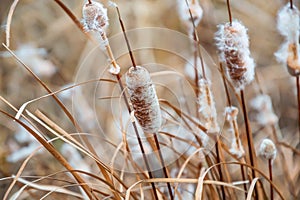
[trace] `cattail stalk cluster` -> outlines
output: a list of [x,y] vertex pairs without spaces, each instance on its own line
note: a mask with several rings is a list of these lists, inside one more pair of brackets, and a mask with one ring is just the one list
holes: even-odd
[[229,22],[219,25],[215,37],[217,47],[218,47],[220,59],[222,62],[226,63],[226,71],[234,87],[238,90],[242,89],[254,79],[254,74],[255,64],[253,60],[250,55],[249,44],[249,40],[246,27],[239,21],[236,20],[231,23]]
[[291,9],[290,3],[289,3],[279,10],[277,17],[277,28],[279,32],[283,37],[284,35],[285,40],[281,47],[275,54],[276,57],[278,61],[282,63],[287,65],[288,71],[291,75],[296,76],[300,75],[300,71],[299,48],[299,32],[300,27],[299,12],[298,8],[294,5],[293,4]]
[[[103,6],[103,5],[97,2],[90,0],[83,7],[83,19],[82,21],[86,32],[92,31],[98,33],[100,37],[100,44],[103,49],[105,49],[110,60],[110,67],[109,72],[117,78],[121,90],[123,90],[123,84],[120,79],[121,79],[120,74],[120,68],[115,59],[110,46],[108,39],[106,35],[106,30],[108,23],[107,10]],[[137,138],[143,157],[150,178],[154,178],[151,171],[150,166],[145,155],[145,151],[140,138],[139,134],[137,130],[136,123],[133,121],[132,123],[134,127]],[[125,93],[122,93],[129,112],[132,112],[130,107]],[[158,200],[155,184],[151,183],[152,188],[155,199]],[[117,6],[114,3],[113,6]]]

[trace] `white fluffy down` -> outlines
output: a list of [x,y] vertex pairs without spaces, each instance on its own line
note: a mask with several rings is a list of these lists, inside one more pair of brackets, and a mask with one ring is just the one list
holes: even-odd
[[277,29],[279,30],[280,34],[286,37],[288,41],[297,41],[299,37],[299,29],[300,27],[299,22],[300,24],[299,15],[299,11],[297,7],[293,5],[293,9],[290,8],[290,3],[289,3],[279,10],[277,17]]
[[271,159],[273,161],[276,157],[277,152],[276,147],[272,140],[268,139],[264,139],[261,143],[260,147],[259,148],[259,155],[261,155],[263,157],[268,160]]
[[205,122],[205,126],[208,130],[209,133],[218,133],[220,130],[220,128],[217,121],[217,115],[214,98],[211,90],[209,81],[208,81],[203,78],[202,77],[199,81],[199,97],[198,101],[199,107],[199,112],[201,116],[204,120]]
[[[277,20],[277,28],[280,34],[285,37],[285,40],[278,51],[274,54],[278,62],[285,64],[287,64],[287,60],[290,52],[289,51],[289,45],[294,43],[297,47],[298,51],[298,56],[299,54],[299,37],[300,25],[299,12],[298,8],[294,5],[293,4],[293,9],[290,8],[290,4],[288,3],[282,8],[278,11]],[[298,57],[298,61],[300,64],[300,61]]]
[[[189,33],[192,33],[193,29],[193,25],[192,23],[190,14],[189,9],[186,4],[185,0],[178,0],[178,10],[179,16],[182,22],[187,26]],[[194,20],[194,23],[196,27],[198,26],[201,20],[203,15],[203,11],[198,1],[199,0],[192,1],[188,0],[192,16]]]
[[[231,66],[227,66],[226,71],[231,80],[233,84],[237,90],[242,89],[254,79],[255,68],[255,64],[253,59],[250,55],[249,44],[249,40],[246,27],[240,22],[235,19],[230,26],[229,22],[224,24],[218,25],[218,30],[215,36],[216,44],[219,51],[219,56],[221,61],[226,63]],[[231,75],[237,73],[242,69],[246,70],[243,75],[240,79],[235,78]],[[232,62],[234,59],[235,63]]]
[[126,74],[126,84],[128,88],[128,92],[130,97],[130,100],[134,109],[134,114],[136,118],[141,126],[143,128],[144,132],[152,134],[157,132],[161,126],[162,122],[161,116],[161,112],[156,92],[155,87],[152,82],[149,72],[145,68],[140,66],[131,67]]
[[108,21],[107,9],[100,3],[96,2],[93,1],[91,4],[87,3],[83,6],[82,12],[83,18],[82,22],[84,27],[84,30],[88,32],[89,31],[94,31],[101,32],[105,31],[105,30],[109,24]]
[[255,121],[261,125],[263,125],[263,126],[277,123],[279,119],[278,118],[276,114],[274,113],[272,105],[272,101],[269,95],[259,95],[250,101],[250,104],[253,109],[257,111],[257,115],[255,117]]

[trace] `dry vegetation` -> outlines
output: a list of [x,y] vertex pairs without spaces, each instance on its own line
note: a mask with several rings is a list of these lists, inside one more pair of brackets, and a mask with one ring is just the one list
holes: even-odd
[[[99,38],[97,31],[85,32],[77,20],[81,21],[84,1],[74,0],[25,0],[19,1],[7,0],[1,2],[0,10],[1,28],[0,77],[0,198],[38,199],[173,199],[215,199],[273,199],[300,199],[300,139],[297,94],[298,78],[289,74],[286,65],[277,62],[274,54],[285,40],[279,33],[276,27],[278,10],[289,2],[281,0],[230,0],[232,17],[242,22],[248,30],[251,56],[256,64],[254,80],[244,88],[235,90],[230,78],[223,76],[215,39],[218,24],[229,22],[226,0],[200,0],[203,16],[197,28],[202,59],[197,58],[198,77],[194,74],[194,56],[200,53],[194,50],[192,22],[184,23],[178,11],[178,2],[186,7],[185,0],[116,0],[125,26],[136,64],[144,67],[150,72],[160,105],[154,116],[145,111],[133,113],[131,109],[150,109],[157,106],[155,91],[146,87],[152,84],[147,78],[147,85],[126,89],[125,74],[133,64],[121,28],[116,9],[107,1],[101,1],[108,12],[109,26]],[[138,124],[148,124],[155,121],[161,125],[159,129],[142,127]],[[230,62],[226,58],[222,64],[224,70],[237,59],[232,56]],[[11,18],[11,23],[7,24],[10,7],[17,3]],[[107,56],[108,44],[104,42],[107,35],[113,55]],[[143,96],[145,92],[151,93],[150,104]],[[110,73],[111,69],[116,70],[118,64],[121,69],[120,73]],[[274,147],[267,138],[274,142],[278,155],[274,155]],[[9,25],[10,31],[9,45],[6,32]],[[136,133],[141,137],[143,153]],[[195,9],[190,8],[192,15],[196,15]],[[299,1],[294,1],[295,6],[299,7]],[[205,65],[205,76],[201,64]],[[272,169],[272,182],[270,178],[270,169]],[[69,11],[62,9],[63,4]],[[133,95],[140,91],[142,95]],[[137,122],[146,119],[145,123]],[[144,130],[152,130],[144,134]]]

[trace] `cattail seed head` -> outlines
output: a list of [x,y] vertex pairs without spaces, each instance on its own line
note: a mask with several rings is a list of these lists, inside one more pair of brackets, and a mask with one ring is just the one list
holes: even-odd
[[227,108],[226,106],[225,111],[226,120],[229,121],[229,122],[237,119],[238,111],[238,109],[236,107],[232,106],[228,107]]
[[287,65],[288,71],[292,76],[296,76],[300,75],[300,70],[299,47],[299,40],[300,26],[299,11],[298,9],[294,4],[292,10],[290,7],[290,3],[289,3],[279,10],[277,17],[277,28],[280,34],[285,37],[285,41],[281,46],[280,48],[275,54],[277,61]]
[[149,72],[145,68],[140,66],[131,67],[126,74],[126,82],[128,89],[129,96],[134,110],[134,114],[139,123],[143,129],[145,133],[156,133],[160,127],[162,122],[161,117],[161,113],[158,100],[156,93],[155,88],[153,84]]
[[199,112],[201,116],[205,122],[205,126],[207,129],[209,133],[218,133],[220,130],[220,128],[217,121],[217,115],[214,98],[211,90],[209,81],[208,81],[202,77],[199,81],[199,97],[198,101],[199,107]]
[[300,20],[299,19],[299,11],[298,9],[294,4],[292,10],[290,7],[290,3],[289,3],[279,10],[277,17],[277,28],[281,35],[283,35],[288,41],[292,42],[297,42],[299,37]]
[[232,138],[231,145],[231,146],[229,150],[231,154],[235,155],[238,159],[242,158],[245,154],[245,152],[242,144],[240,139],[238,138],[234,138],[233,140]]
[[105,31],[105,30],[109,24],[108,22],[107,9],[100,3],[92,1],[92,3],[86,3],[83,7],[82,11],[83,17],[83,23],[84,29],[86,32],[93,31],[101,32]]
[[249,39],[247,33],[247,29],[241,23],[237,21],[233,21],[231,25],[229,22],[218,26],[218,30],[215,36],[216,44],[218,48],[220,56],[220,60],[226,63],[227,69],[226,71],[230,78],[234,86],[237,90],[242,89],[254,79],[254,73],[255,65],[254,61],[250,56],[249,43]]
[[259,95],[250,101],[251,108],[252,107],[257,113],[255,119],[256,122],[263,126],[275,124],[277,123],[279,119],[278,118],[276,114],[274,113],[272,105],[272,101],[269,95]]
[[[186,4],[185,0],[179,0],[178,3],[179,16],[184,24],[188,27],[189,31],[192,31],[193,28],[192,21],[190,14],[189,9]],[[197,27],[201,20],[203,15],[203,11],[198,1],[199,0],[188,0],[189,4],[189,5],[194,22],[194,23]]]
[[119,74],[121,69],[119,65],[117,63],[116,65],[110,64],[109,72],[114,75],[118,75]]
[[239,133],[237,125],[237,120],[238,110],[236,107],[232,106],[225,108],[225,116],[230,125],[230,127],[229,131],[231,134],[230,139],[231,137],[231,142],[230,153],[231,153],[237,157],[239,159],[243,157],[245,153],[243,146],[239,137]]
[[259,148],[259,155],[260,155],[266,159],[269,160],[271,159],[273,161],[276,157],[277,151],[275,145],[272,140],[268,139],[264,139],[261,143],[260,147]]

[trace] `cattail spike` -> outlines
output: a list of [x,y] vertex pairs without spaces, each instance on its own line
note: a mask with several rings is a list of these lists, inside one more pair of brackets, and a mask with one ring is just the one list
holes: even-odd
[[218,133],[220,130],[220,128],[217,121],[217,113],[216,111],[214,99],[210,87],[209,81],[203,78],[202,77],[199,81],[199,97],[198,101],[199,105],[199,112],[201,115],[201,116],[205,122],[205,126],[207,129],[209,133]]
[[300,27],[299,10],[295,5],[287,3],[284,7],[279,10],[277,18],[277,28],[280,34],[285,37],[285,41],[281,46],[279,50],[275,53],[275,57],[277,58],[278,62],[280,62],[287,65],[288,71],[292,76],[298,76],[300,73],[299,47],[299,43]]
[[128,92],[130,97],[130,100],[133,106],[135,116],[145,133],[156,133],[160,127],[162,122],[161,117],[161,113],[158,100],[156,93],[155,88],[153,84],[149,72],[145,68],[140,66],[136,66],[136,68],[132,67],[129,70],[126,74],[126,83],[128,88]]
[[91,31],[104,32],[109,24],[108,22],[107,9],[100,3],[92,1],[90,1],[84,5],[82,10],[83,16],[83,21],[82,21],[84,28],[85,31],[87,32]]
[[[181,20],[188,29],[188,32],[191,33],[193,32],[194,28],[193,26],[197,27],[201,20],[203,15],[203,11],[198,1],[198,0],[191,1],[189,0],[185,0],[186,1],[184,4],[184,1],[180,0],[178,2],[178,8],[179,16]],[[191,23],[192,22],[194,23]]]
[[232,106],[225,108],[225,116],[230,125],[230,130],[232,133],[232,139],[230,151],[231,153],[239,158],[243,157],[245,153],[245,152],[240,139],[239,136],[239,131],[237,125],[237,120],[238,110],[236,107]]
[[226,63],[227,68],[227,72],[234,86],[237,90],[241,90],[254,79],[254,73],[255,65],[254,61],[250,56],[249,44],[249,40],[246,27],[236,20],[230,24],[229,22],[218,26],[219,30],[216,34],[215,40],[219,51],[221,61]]
[[257,115],[255,117],[255,121],[261,125],[264,126],[269,125],[273,125],[277,123],[279,119],[278,118],[276,114],[275,114],[273,110],[271,97],[268,95],[259,95],[257,96],[251,100],[250,104],[253,109],[257,111]]
[[260,155],[266,159],[268,160],[272,160],[273,161],[276,157],[277,152],[276,147],[272,140],[268,139],[264,139],[261,143],[260,147],[259,148],[259,155]]

